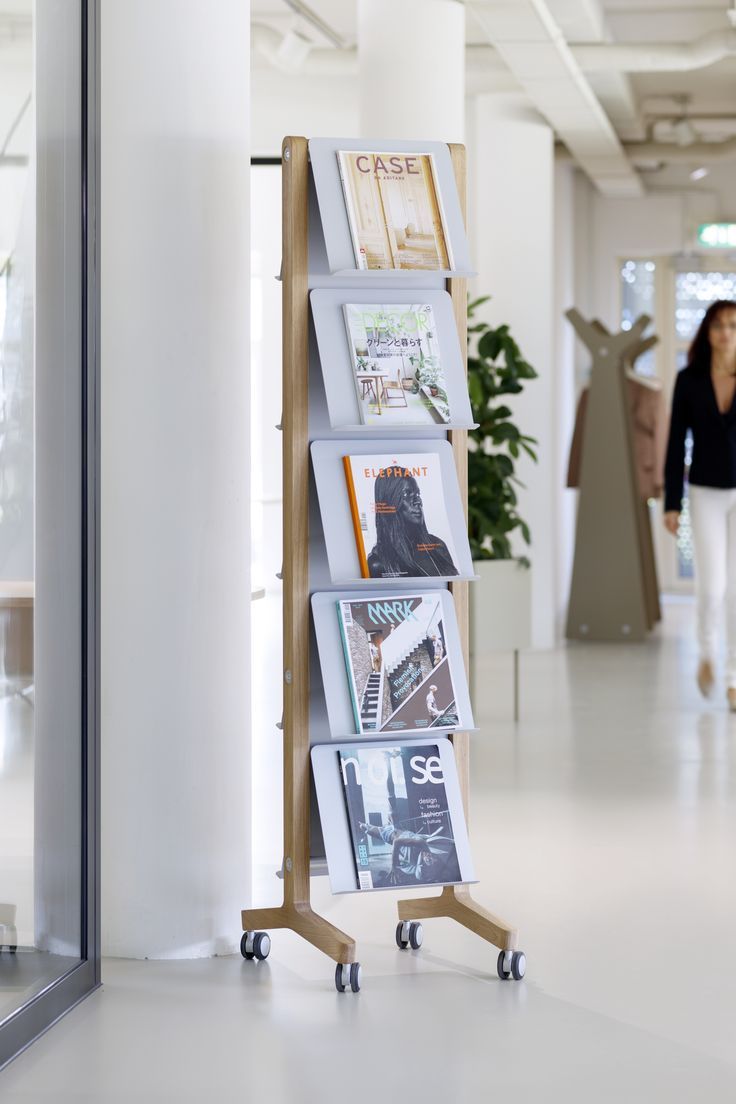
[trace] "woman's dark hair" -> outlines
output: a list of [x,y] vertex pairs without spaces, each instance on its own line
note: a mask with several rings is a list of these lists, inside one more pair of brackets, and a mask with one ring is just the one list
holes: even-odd
[[688,351],[687,368],[691,367],[704,372],[709,372],[711,365],[711,348],[709,338],[709,332],[711,326],[719,314],[728,311],[736,311],[736,301],[719,299],[709,305]]
[[421,523],[408,529],[401,516],[399,508],[405,490],[409,489],[420,495],[419,485],[413,476],[378,476],[375,481],[374,494],[376,506],[376,544],[371,555],[379,559],[384,574],[390,574],[416,576],[428,574],[422,553],[418,554],[418,545],[438,545],[430,554],[437,569],[435,574],[452,576],[458,573],[445,544],[428,532],[423,512]]

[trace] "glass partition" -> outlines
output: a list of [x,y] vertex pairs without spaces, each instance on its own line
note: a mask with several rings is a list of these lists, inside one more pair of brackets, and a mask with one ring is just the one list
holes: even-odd
[[97,893],[97,658],[97,448],[97,301],[94,226],[96,203],[96,9],[80,0],[17,0],[0,11],[0,1066],[98,982]]

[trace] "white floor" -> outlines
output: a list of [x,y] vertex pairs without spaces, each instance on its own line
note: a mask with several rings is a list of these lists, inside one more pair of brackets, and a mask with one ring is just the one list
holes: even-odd
[[314,882],[317,908],[359,939],[365,986],[360,995],[336,995],[329,962],[290,933],[275,931],[272,956],[262,965],[232,958],[176,963],[107,961],[104,986],[0,1074],[3,1104],[35,1102],[259,1101],[469,1101],[477,1098],[594,1104],[730,1102],[736,1094],[735,1018],[736,974],[736,716],[728,715],[723,694],[704,704],[694,688],[689,604],[668,605],[664,629],[648,645],[576,646],[523,657],[523,719],[517,729],[510,720],[510,660],[501,656],[484,665],[476,694],[481,729],[474,749],[471,824],[478,875],[477,899],[518,924],[529,963],[525,983],[501,983],[495,976],[495,952],[475,937],[444,921],[428,922],[422,952],[398,952],[393,943],[394,895],[331,899],[323,878]]

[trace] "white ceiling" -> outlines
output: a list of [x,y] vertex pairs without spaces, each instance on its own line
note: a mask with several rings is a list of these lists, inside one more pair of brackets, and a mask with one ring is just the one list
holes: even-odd
[[[719,142],[736,135],[736,55],[705,68],[681,72],[583,73],[583,77],[598,100],[621,143],[668,137],[667,120],[674,121],[683,111],[681,96],[689,97],[684,110],[692,119],[700,141]],[[727,15],[731,0],[542,0],[570,47],[592,43],[633,44],[691,44],[706,34],[733,30]],[[513,58],[515,79],[524,73],[522,44],[510,51],[499,38],[497,52],[490,49],[496,27],[502,25],[504,8],[514,19],[526,0],[465,0],[468,11],[466,40],[469,46],[486,46],[486,52],[474,57],[487,57],[497,73]],[[355,44],[357,0],[308,0],[308,7],[350,46]],[[292,26],[297,17],[285,0],[253,0],[252,22],[268,24],[282,32]],[[687,179],[688,166],[668,170],[668,182],[673,172]],[[307,24],[300,20],[298,25],[312,36]],[[491,14],[480,20],[474,10]],[[600,143],[602,127],[599,118],[597,139]],[[542,96],[535,106],[543,111]],[[596,126],[592,114],[589,125]],[[558,137],[565,138],[558,127]]]

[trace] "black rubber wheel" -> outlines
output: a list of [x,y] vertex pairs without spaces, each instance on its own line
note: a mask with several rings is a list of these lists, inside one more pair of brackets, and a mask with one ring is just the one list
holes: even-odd
[[409,935],[409,942],[412,949],[417,950],[421,948],[423,941],[423,928],[421,923],[417,922],[413,922],[410,924]]
[[338,992],[344,994],[346,987],[343,981],[343,965],[338,963],[335,970],[335,985]]
[[507,980],[511,977],[511,972],[505,969],[505,960],[506,952],[502,950],[499,953],[497,961],[497,971],[498,975],[501,980]]
[[400,921],[397,926],[395,936],[397,945],[399,949],[404,950],[408,948],[408,940],[403,939],[404,923]]
[[519,981],[524,977],[526,969],[526,958],[524,952],[519,951],[513,953],[511,964],[511,973],[514,980]]
[[247,949],[248,932],[244,932],[241,938],[240,947],[241,954],[243,958],[250,961],[255,957],[253,951],[248,951]]
[[352,992],[356,993],[360,992],[361,984],[362,969],[360,963],[354,963],[350,965],[350,987]]
[[271,940],[268,932],[257,932],[254,937],[253,950],[255,957],[260,961],[264,961],[269,955],[271,948]]

